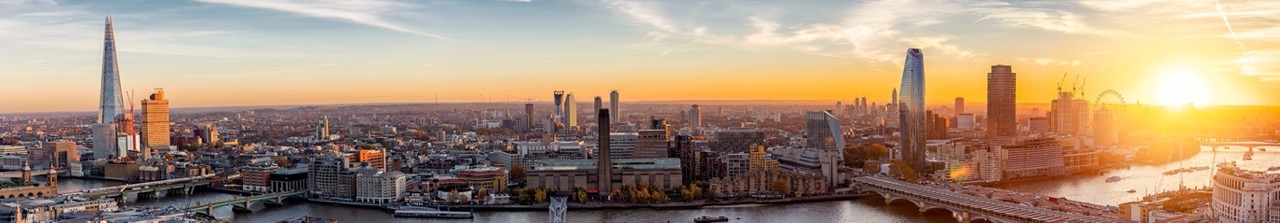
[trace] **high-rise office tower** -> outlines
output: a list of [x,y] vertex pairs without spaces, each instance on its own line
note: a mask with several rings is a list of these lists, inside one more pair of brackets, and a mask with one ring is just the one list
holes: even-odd
[[329,120],[327,116],[324,116],[323,119],[318,122],[315,132],[315,138],[318,140],[329,140],[330,136],[329,127]]
[[832,113],[835,115],[841,115],[842,113],[842,108],[843,106],[841,101],[836,101],[835,106]]
[[566,130],[576,128],[578,123],[577,122],[577,105],[573,93],[570,93],[565,96],[562,114],[563,116],[563,123],[566,129]]
[[165,98],[163,88],[156,88],[154,93],[147,98],[141,101],[142,111],[142,135],[144,148],[144,152],[149,154],[150,151],[163,150],[167,150],[170,145],[170,123],[169,102]]
[[1076,127],[1079,122],[1075,119],[1077,114],[1073,109],[1073,97],[1074,93],[1065,91],[1060,91],[1058,94],[1059,97],[1051,102],[1050,119],[1050,125],[1053,132],[1058,135],[1071,135],[1076,133]]
[[897,105],[899,121],[900,141],[899,145],[904,161],[911,165],[917,172],[922,173],[929,172],[925,169],[925,151],[926,147],[925,136],[927,130],[925,124],[925,105],[924,101],[925,89],[923,59],[922,51],[916,48],[912,48],[907,50],[901,82],[900,89],[901,98]]
[[602,97],[598,96],[594,97],[594,110],[592,111],[600,111],[598,110],[602,108],[603,104]]
[[[897,88],[892,89],[891,98],[892,96],[891,101],[889,105],[891,106],[895,106],[899,104],[898,96],[898,92]],[[893,109],[896,110],[898,109]]]
[[534,104],[530,103],[526,103],[525,106],[525,121],[527,125],[529,130],[533,129],[533,126],[535,126],[534,115]]
[[838,120],[832,114],[825,111],[810,111],[806,113],[806,147],[815,148],[826,151],[837,151],[837,154],[843,154],[838,151],[843,151],[844,145],[842,134],[842,129]]
[[961,114],[965,113],[964,110],[965,110],[964,105],[964,98],[962,97],[959,97],[955,98],[955,110],[952,115],[957,117]]
[[1104,147],[1115,145],[1118,140],[1118,136],[1113,113],[1103,105],[1100,109],[1095,112],[1093,116],[1094,120],[1093,126],[1092,126],[1094,133],[1093,137],[1095,146]]
[[118,145],[117,137],[118,131],[116,121],[123,112],[123,100],[119,70],[117,62],[112,22],[111,17],[106,17],[104,49],[99,109],[96,123],[92,125],[93,147],[95,158],[105,158],[123,155],[118,153],[117,149]]
[[[597,170],[598,174],[597,178],[598,186],[597,190],[603,193],[608,193],[611,191],[612,175],[612,164],[610,156],[610,131],[599,131],[597,136],[598,140],[598,147],[600,152],[597,155],[598,159]],[[600,109],[597,113],[597,120],[602,130],[610,129],[610,113],[608,109]]]
[[1017,126],[1016,107],[1016,73],[1013,73],[1010,65],[992,65],[990,74],[988,72],[987,93],[987,116],[988,124],[987,131],[989,136],[996,137],[1012,137],[1016,135]]
[[1092,134],[1091,125],[1092,125],[1090,116],[1091,110],[1089,109],[1090,103],[1082,98],[1072,100],[1072,109],[1075,113],[1075,118],[1073,119],[1077,121],[1075,133],[1078,135],[1083,135]]
[[564,91],[554,91],[553,93],[555,109],[553,109],[553,116],[557,118],[561,117],[561,111],[563,108],[564,95]]
[[693,104],[689,112],[690,128],[694,135],[700,135],[701,118],[700,111],[700,106],[696,104]]
[[617,90],[612,90],[610,94],[610,104],[609,108],[612,113],[611,116],[611,122],[616,123],[621,123],[620,120],[622,116],[619,109],[619,105],[620,101],[619,94]]

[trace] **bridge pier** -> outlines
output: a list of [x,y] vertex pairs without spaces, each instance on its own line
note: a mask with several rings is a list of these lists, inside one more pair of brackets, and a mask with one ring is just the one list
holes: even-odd
[[956,213],[954,214],[956,218],[956,220],[960,223],[968,223],[972,221],[972,219],[969,212],[965,211],[960,211],[962,212]]
[[214,214],[214,210],[215,206],[212,204],[211,204],[206,207],[206,214],[213,216]]
[[122,193],[121,196],[121,202],[119,203],[128,203],[137,202],[139,194],[138,193],[134,193],[130,194],[131,193]]

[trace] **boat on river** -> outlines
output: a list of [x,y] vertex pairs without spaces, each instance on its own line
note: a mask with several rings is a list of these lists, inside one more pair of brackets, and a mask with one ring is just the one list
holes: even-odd
[[1135,193],[1136,191],[1135,189],[1131,189],[1126,192],[1128,193]]
[[725,216],[701,216],[694,219],[694,222],[699,223],[721,222],[728,222],[729,218]]
[[394,211],[393,216],[396,217],[406,217],[429,218],[456,219],[470,219],[474,217],[472,212],[450,211],[442,211],[437,209],[421,208],[414,208],[412,209],[399,209]]
[[1115,182],[1121,180],[1122,178],[1118,176],[1111,176],[1106,179],[1106,182],[1109,183]]

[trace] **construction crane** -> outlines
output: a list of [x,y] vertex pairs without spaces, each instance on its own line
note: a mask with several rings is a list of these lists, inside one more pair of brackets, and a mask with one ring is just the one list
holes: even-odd
[[1065,77],[1066,78],[1068,74],[1066,73],[1064,73],[1062,77],[1058,83],[1057,84],[1057,88],[1058,92],[1062,92],[1062,85],[1065,81]]

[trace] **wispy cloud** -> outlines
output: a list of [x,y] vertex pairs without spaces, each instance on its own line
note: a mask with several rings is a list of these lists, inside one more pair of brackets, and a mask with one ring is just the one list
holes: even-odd
[[1229,19],[1227,15],[1223,10],[1223,8],[1220,2],[1216,2],[1215,5],[1216,11],[1220,14],[1224,24],[1229,32],[1230,36],[1242,50],[1247,50],[1244,45],[1240,41],[1235,32],[1231,26]]
[[[966,59],[974,57],[978,54],[964,50],[960,47],[949,43],[949,37],[905,38],[901,36],[903,27],[919,27],[940,24],[946,12],[947,4],[925,4],[915,1],[903,1],[883,0],[864,3],[847,10],[841,20],[803,24],[783,24],[777,19],[766,16],[748,13],[735,20],[741,21],[748,32],[721,31],[714,33],[708,30],[699,20],[676,20],[669,16],[660,1],[635,1],[603,0],[604,5],[643,27],[649,29],[643,33],[651,41],[665,41],[671,39],[675,41],[691,41],[738,48],[783,48],[823,56],[865,59],[876,62],[899,63],[903,49],[910,47],[932,48],[944,54]],[[716,30],[726,30],[718,26]],[[691,12],[680,11],[685,15]],[[665,50],[663,55],[671,51]]]
[[243,7],[259,8],[286,12],[313,17],[339,20],[406,33],[441,39],[449,39],[443,36],[432,33],[411,29],[387,20],[384,14],[399,8],[412,7],[410,5],[392,1],[380,0],[347,1],[343,0],[324,0],[312,1],[292,0],[272,1],[250,0],[195,0],[199,2],[229,5]]

